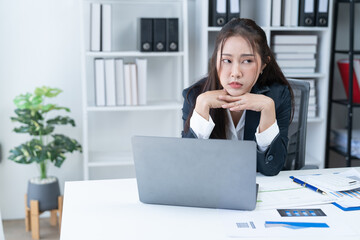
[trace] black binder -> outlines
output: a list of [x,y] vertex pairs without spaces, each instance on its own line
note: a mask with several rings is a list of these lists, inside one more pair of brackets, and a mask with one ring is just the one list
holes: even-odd
[[226,13],[227,7],[227,0],[209,0],[209,25],[212,26],[222,26],[226,23],[227,17],[227,11]]
[[328,17],[329,1],[327,0],[317,0],[316,13],[316,26],[328,26]]
[[179,49],[179,34],[178,19],[176,18],[168,18],[167,21],[167,29],[166,33],[167,37],[166,42],[166,50],[169,51],[178,51]]
[[145,52],[153,51],[153,19],[151,18],[141,18],[140,21],[140,51]]
[[315,0],[300,0],[299,17],[299,26],[315,26],[315,6],[316,8]]
[[166,18],[157,18],[153,19],[153,47],[154,51],[166,51]]
[[228,22],[234,18],[239,18],[240,14],[240,0],[227,0],[227,22]]

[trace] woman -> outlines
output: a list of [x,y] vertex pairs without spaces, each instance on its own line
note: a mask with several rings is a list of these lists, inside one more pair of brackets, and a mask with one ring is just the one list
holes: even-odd
[[257,144],[257,170],[265,175],[277,175],[284,165],[287,154],[288,128],[292,112],[293,96],[290,86],[276,62],[267,42],[265,33],[253,20],[238,18],[231,21],[224,26],[218,35],[212,57],[208,76],[183,91],[184,100],[183,111],[184,129],[181,137],[209,139],[207,138],[221,139],[254,140]]

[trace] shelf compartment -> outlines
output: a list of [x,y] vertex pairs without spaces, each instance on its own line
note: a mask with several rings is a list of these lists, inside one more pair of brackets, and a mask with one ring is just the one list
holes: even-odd
[[[111,4],[111,41],[112,45],[111,47],[112,51],[133,51],[139,49],[139,18],[154,18],[155,16],[158,18],[179,18],[179,51],[185,51],[184,32],[185,27],[183,24],[183,1],[178,0],[174,1],[169,0],[163,1],[162,0],[156,1],[123,1],[94,1],[104,4]],[[84,25],[85,47],[87,51],[90,49],[90,38],[91,28],[90,24]],[[90,6],[93,1],[88,1],[84,1],[83,7],[84,19],[87,23],[90,19]]]
[[86,56],[102,58],[111,57],[180,57],[184,56],[184,52],[150,52],[130,51],[118,51],[106,52],[102,52],[86,51]]
[[[169,58],[165,57],[159,57],[155,58],[147,58],[147,72],[146,95],[147,101],[148,103],[155,102],[182,102],[183,98],[181,93],[185,86],[184,81],[188,76],[184,71],[183,58],[173,57]],[[91,56],[91,57],[86,58],[86,80],[86,99],[87,101],[85,106],[96,106],[95,80],[94,61],[95,57]],[[124,64],[136,62],[136,57],[123,57]],[[124,110],[136,110],[132,107],[128,108],[124,108]],[[155,108],[159,110],[159,107]],[[148,107],[145,107],[146,110]],[[135,108],[140,109],[142,108]]]
[[132,152],[128,152],[100,151],[94,151],[90,152],[90,161],[88,162],[88,166],[91,167],[102,167],[121,166],[130,166],[134,165],[133,159]]
[[135,164],[131,161],[118,162],[112,161],[108,161],[110,162],[89,162],[88,165],[90,167],[100,167],[117,166],[131,166]]
[[91,106],[87,107],[87,111],[96,112],[100,112],[107,111],[109,112],[114,111],[142,111],[163,110],[180,110],[182,107],[182,103],[176,102],[152,102],[147,105],[127,106],[104,106],[106,107]]
[[[329,146],[329,149],[335,152],[344,157],[348,156],[347,155],[346,152],[343,151],[335,146]],[[360,160],[358,157],[352,155],[351,158],[353,160]]]
[[310,78],[322,78],[326,77],[326,74],[322,73],[288,73],[290,74],[286,74],[284,75],[288,78],[305,78],[303,79]]

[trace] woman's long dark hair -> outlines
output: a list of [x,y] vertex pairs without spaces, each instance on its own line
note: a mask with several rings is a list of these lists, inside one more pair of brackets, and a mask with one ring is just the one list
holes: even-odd
[[[222,52],[225,41],[229,38],[235,36],[241,36],[249,43],[254,52],[259,53],[261,60],[261,65],[266,64],[266,66],[258,78],[256,84],[260,87],[267,86],[276,83],[288,86],[290,91],[293,105],[293,93],[288,82],[277,63],[272,52],[267,43],[266,33],[251,19],[240,18],[236,18],[225,24],[217,36],[215,46],[209,65],[209,71],[207,79],[203,84],[201,93],[213,90],[218,90],[223,88],[221,85],[217,70],[217,57],[220,47],[220,54]],[[222,139],[226,139],[226,123],[228,122],[226,110],[221,108],[210,109],[210,115],[216,125],[210,137],[211,138]],[[189,131],[190,125],[190,119],[195,106],[194,106],[189,115],[185,123],[184,132]]]

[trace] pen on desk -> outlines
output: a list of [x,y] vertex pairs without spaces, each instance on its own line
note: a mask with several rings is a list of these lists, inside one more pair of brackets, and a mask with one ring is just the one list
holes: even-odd
[[325,194],[327,193],[323,191],[318,188],[307,183],[299,179],[294,177],[295,176],[290,176],[291,179],[296,183],[300,184],[300,185],[310,189],[314,191],[319,192],[319,193],[324,195]]

